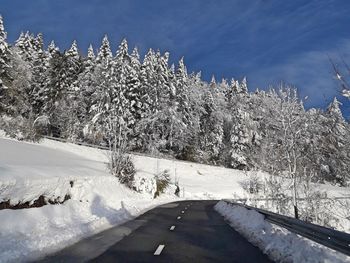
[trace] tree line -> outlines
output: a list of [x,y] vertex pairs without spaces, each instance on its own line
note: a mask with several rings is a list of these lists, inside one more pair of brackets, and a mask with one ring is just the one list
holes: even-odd
[[0,127],[10,135],[24,140],[35,140],[46,134],[68,139],[113,147],[125,147],[129,150],[150,153],[157,156],[168,155],[181,159],[240,169],[261,169],[274,174],[308,179],[321,182],[327,181],[346,186],[349,176],[350,158],[349,153],[350,131],[348,123],[343,117],[336,97],[326,110],[305,108],[295,89],[284,85],[268,90],[249,91],[246,78],[216,81],[214,77],[209,83],[203,80],[200,73],[188,73],[183,58],[175,66],[169,64],[169,54],[150,49],[142,60],[136,47],[130,50],[126,39],[122,40],[116,52],[112,52],[107,35],[103,39],[101,45],[96,51],[90,45],[86,57],[81,53],[75,40],[68,50],[62,51],[52,41],[45,50],[42,34],[22,33],[14,44],[8,43],[3,21],[0,16]]

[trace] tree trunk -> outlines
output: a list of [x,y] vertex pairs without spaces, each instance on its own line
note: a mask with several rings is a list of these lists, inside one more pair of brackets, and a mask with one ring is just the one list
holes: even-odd
[[296,176],[294,173],[293,178],[293,199],[294,215],[297,220],[299,218],[298,213],[297,203],[296,194]]

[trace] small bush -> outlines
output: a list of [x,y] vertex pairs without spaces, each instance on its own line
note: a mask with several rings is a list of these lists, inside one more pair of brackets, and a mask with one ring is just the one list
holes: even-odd
[[135,190],[134,183],[136,171],[135,167],[130,156],[125,154],[120,151],[116,151],[111,153],[111,158],[109,166],[110,169],[112,174],[116,176],[119,180],[119,182],[125,185],[129,188]]
[[256,194],[260,192],[263,188],[263,185],[261,181],[256,172],[252,172],[249,176],[250,177],[242,182],[241,183],[242,188],[247,192],[251,194]]
[[134,183],[135,189],[138,193],[144,193],[152,195],[154,198],[154,194],[156,191],[156,182],[155,178],[145,177],[136,176],[135,179]]
[[196,150],[194,146],[185,146],[180,153],[175,157],[180,160],[190,161],[194,162],[197,161],[197,157],[196,159],[197,154]]
[[155,176],[156,182],[156,191],[154,195],[154,199],[155,198],[159,196],[160,196],[160,194],[164,193],[165,189],[169,186],[170,182],[170,178],[169,171],[167,170],[165,170],[159,174]]
[[286,193],[290,191],[283,183],[285,181],[284,177],[280,176],[269,176],[264,178],[263,197],[272,200],[266,200],[264,206],[262,207],[268,210],[269,210],[273,207],[272,211],[284,215],[291,215],[289,212],[289,208],[292,207],[291,200]]
[[25,118],[21,116],[15,117],[16,118],[5,116],[1,116],[0,119],[0,127],[5,131],[7,135],[15,139],[20,140],[35,141],[33,142],[39,141],[41,137],[40,133],[35,125],[34,120],[31,115],[29,118]]

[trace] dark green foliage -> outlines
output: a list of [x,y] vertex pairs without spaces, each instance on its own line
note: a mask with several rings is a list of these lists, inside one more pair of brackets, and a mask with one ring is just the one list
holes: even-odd
[[182,150],[179,155],[176,156],[177,159],[182,160],[195,162],[197,161],[197,157],[198,153],[197,154],[196,149],[195,147],[190,145],[186,145]]

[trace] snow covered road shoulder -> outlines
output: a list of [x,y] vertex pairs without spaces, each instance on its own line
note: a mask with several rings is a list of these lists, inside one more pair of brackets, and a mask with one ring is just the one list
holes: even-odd
[[15,210],[7,209],[0,211],[0,262],[19,262],[37,258],[43,255],[51,253],[74,243],[82,238],[86,237],[115,225],[120,224],[140,214],[146,209],[156,206],[160,203],[168,202],[171,200],[165,199],[152,200],[151,197],[134,193],[122,186],[113,177],[107,178],[100,178],[96,177],[88,179],[77,179],[76,184],[72,189],[72,199],[61,205],[49,205],[38,208]]
[[327,248],[307,239],[301,237],[287,230],[274,225],[264,220],[264,216],[255,211],[239,206],[235,206],[222,201],[220,201],[214,208],[229,221],[230,225],[252,243],[258,247],[273,260],[277,262],[292,262],[296,263],[305,262],[325,262],[350,262],[350,258]]
[[[17,262],[33,260],[72,244],[81,239],[110,227],[124,222],[159,204],[172,201],[170,195],[155,200],[150,193],[136,193],[120,184],[117,179],[108,173],[103,153],[94,153],[94,149],[90,150],[91,159],[64,150],[64,145],[60,143],[61,149],[55,149],[41,145],[15,141],[14,140],[0,139],[0,202],[9,201],[14,205],[20,202],[32,202],[40,196],[53,200],[63,198],[67,194],[72,198],[61,205],[47,205],[37,208],[13,210],[8,209],[0,210],[0,262]],[[90,155],[87,149],[81,147],[81,152],[85,152],[86,156]],[[74,146],[77,151],[79,146]]]

